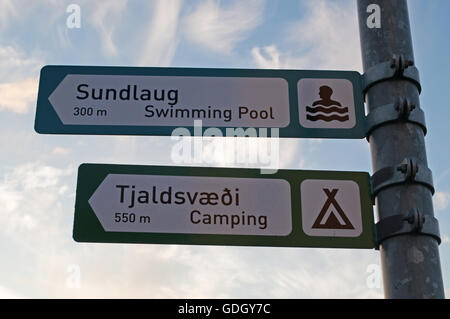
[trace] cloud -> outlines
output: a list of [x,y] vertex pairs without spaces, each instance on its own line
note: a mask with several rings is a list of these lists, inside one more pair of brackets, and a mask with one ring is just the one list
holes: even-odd
[[262,48],[258,47],[254,47],[251,52],[251,53],[259,68],[270,69],[276,69],[283,68],[280,59],[281,53],[275,45],[270,45]]
[[0,184],[0,202],[2,206],[2,209],[4,213],[10,213],[16,210],[19,206],[20,201],[24,198],[21,192],[10,187],[7,186],[9,185]]
[[119,20],[123,11],[127,4],[127,0],[110,0],[106,1],[96,2],[96,4],[92,11],[92,15],[90,17],[90,21],[93,26],[97,29],[101,43],[103,52],[109,56],[118,56],[117,48],[114,42],[113,35]]
[[434,206],[437,211],[443,211],[447,209],[450,205],[450,193],[446,192],[436,192],[433,198]]
[[269,69],[310,69],[312,68],[307,66],[309,62],[310,56],[307,55],[303,56],[296,56],[291,52],[286,52],[282,53],[276,45],[272,44],[264,47],[254,47],[251,51],[251,55],[258,68]]
[[21,114],[27,114],[30,104],[36,101],[37,97],[38,86],[38,82],[37,78],[31,77],[24,80],[19,81],[10,83],[0,83],[0,110],[4,109],[15,112]]
[[[366,265],[374,263],[379,258],[375,252],[358,250],[305,249],[201,246],[177,245],[140,245],[82,244],[73,242],[70,235],[73,212],[73,197],[67,191],[75,189],[65,179],[73,177],[73,169],[36,163],[28,163],[7,171],[0,183],[0,236],[8,241],[8,247],[14,247],[11,251],[2,251],[4,259],[9,261],[9,265],[16,265],[8,278],[21,293],[31,294],[31,297],[50,298],[223,298],[331,298],[337,296],[344,298],[380,298],[379,291],[368,289],[366,285],[367,274]],[[68,284],[73,278],[73,265],[80,270],[80,288],[71,288]],[[3,271],[7,271],[9,266],[3,264]]]
[[17,11],[14,6],[13,4],[13,0],[4,0],[0,1],[0,29],[4,28],[7,24],[8,20],[9,17],[17,15]]
[[4,47],[0,46],[0,83],[12,82],[13,81],[22,80],[33,75],[33,76],[37,76],[41,66],[43,65],[43,61],[36,57],[26,57],[24,53],[18,50],[11,46]]
[[438,185],[442,182],[446,180],[446,178],[450,173],[450,169],[446,169],[444,172],[439,175],[436,179],[436,185]]
[[[55,296],[93,298],[184,298],[293,298],[332,298],[336,296],[343,298],[382,298],[380,290],[369,289],[366,284],[368,275],[365,265],[373,263],[375,255],[368,258],[368,254],[361,251],[320,251],[274,248],[167,245],[114,245],[76,244],[69,250],[57,255],[46,253],[39,259],[40,263],[39,272],[42,278],[41,286],[50,297]],[[79,266],[81,276],[80,289],[66,289],[65,284],[67,276],[67,267],[72,264]],[[335,261],[340,259],[339,266]]]
[[150,22],[147,28],[147,32],[144,36],[142,53],[139,58],[139,62],[141,65],[152,66],[169,66],[175,53],[178,41],[177,36],[178,23],[182,1],[180,0],[158,0],[151,6],[152,14],[149,20]]
[[63,177],[71,174],[73,170],[69,168],[63,169],[37,163],[28,163],[16,167],[11,171],[6,173],[3,181],[0,181],[0,207],[2,207],[2,212],[0,215],[0,223],[4,232],[11,233],[22,230],[30,230],[35,228],[39,225],[44,226],[46,219],[51,218],[49,211],[55,206],[58,199],[64,193],[67,188],[64,184],[60,184]]
[[308,11],[303,19],[294,24],[290,29],[290,39],[297,42],[300,47],[305,49],[309,57],[311,64],[322,68],[361,69],[362,65],[361,59],[359,33],[359,29],[356,11],[356,3],[352,2],[347,2],[346,6],[338,2],[332,2],[324,0],[318,0],[320,1],[308,2]]
[[[290,49],[280,50],[279,44],[273,43],[266,46],[253,48],[251,54],[257,66],[262,68],[321,69],[362,70],[356,6],[353,2],[348,2],[344,5],[340,2],[335,2],[320,0],[306,2],[306,11],[303,18],[291,24],[286,30],[287,36],[282,40],[289,44]],[[293,49],[291,45],[295,45],[299,49]]]
[[[1,278],[0,297],[17,295],[11,288],[35,297],[138,298],[158,297],[163,298],[245,298],[253,297],[258,298],[365,297],[377,297],[376,291],[366,289],[365,266],[378,256],[369,251],[298,249],[234,247],[212,247],[161,245],[81,244],[72,242],[71,235],[73,216],[73,198],[75,175],[73,169],[46,163],[30,163],[18,165],[14,162],[15,168],[1,170],[6,172],[0,179],[0,237],[3,244],[1,274],[15,285],[10,285]],[[31,148],[14,156],[17,161],[34,160],[43,156],[53,163],[63,159],[53,157],[71,154],[73,164],[81,159],[109,162],[108,156],[112,162],[154,162],[159,156],[161,165],[170,160],[167,150],[167,139],[160,138],[149,143],[150,137],[64,137],[65,142],[57,146],[59,139],[34,135],[28,125],[19,141],[26,141]],[[142,38],[143,50],[139,61],[146,65],[169,65],[176,50],[180,27],[181,1],[155,1],[149,16],[148,37]],[[10,47],[4,59],[0,58],[2,81],[7,78],[7,84],[20,84],[30,77],[29,69],[38,69],[39,61],[25,57]],[[222,25],[221,34],[207,36],[204,46],[214,52],[232,52],[238,43],[246,38],[253,28]],[[119,8],[100,15],[99,34],[110,32],[102,47],[107,55],[119,55],[116,20],[121,16]],[[309,57],[302,59],[273,45],[272,49],[259,48],[259,54],[268,61],[281,67],[309,62]],[[249,12],[235,12],[245,19],[263,14],[250,11],[252,2],[224,2],[211,1],[219,11],[218,19],[224,18],[229,25],[231,20],[225,13],[240,6]],[[81,283],[80,289],[71,289],[66,286],[69,265],[80,265]],[[290,142],[280,156],[282,166],[292,165],[299,156]],[[10,146],[3,149],[12,164],[11,153],[17,152],[17,135],[24,132],[14,130],[15,144],[4,134]],[[77,145],[77,151],[70,152],[69,144]],[[109,6],[109,1],[103,1],[102,8]],[[253,19],[254,26],[259,23],[258,19]],[[214,44],[222,38],[224,43]],[[15,77],[16,69],[21,76]]]
[[38,88],[38,74],[43,62],[38,57],[26,57],[24,53],[11,46],[0,47],[0,111],[7,110],[24,115],[28,112],[30,105],[36,101]]
[[226,54],[230,54],[236,45],[247,37],[251,31],[261,23],[264,9],[264,1],[260,0],[239,1],[235,1],[225,7],[221,6],[219,1],[211,0],[201,2],[195,7],[194,11],[185,17],[183,25],[188,39],[216,53]]
[[52,150],[52,154],[55,155],[60,156],[64,156],[68,155],[73,151],[69,148],[60,147],[56,147]]
[[450,243],[450,237],[446,235],[443,235],[442,238],[442,243],[446,244]]
[[57,36],[60,44],[62,48],[72,48],[72,43],[69,36],[69,29],[65,26],[59,25],[56,27],[57,31]]
[[24,297],[8,288],[3,286],[0,286],[0,299],[23,299]]

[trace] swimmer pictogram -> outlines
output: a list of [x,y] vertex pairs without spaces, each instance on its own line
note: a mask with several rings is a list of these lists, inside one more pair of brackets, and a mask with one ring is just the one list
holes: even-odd
[[312,106],[306,106],[306,116],[307,120],[315,122],[316,121],[323,121],[328,122],[335,121],[344,122],[349,120],[349,116],[348,114],[349,110],[348,107],[343,107],[339,101],[332,100],[331,97],[333,93],[333,89],[328,86],[324,85],[319,88],[319,94],[320,100],[314,101]]

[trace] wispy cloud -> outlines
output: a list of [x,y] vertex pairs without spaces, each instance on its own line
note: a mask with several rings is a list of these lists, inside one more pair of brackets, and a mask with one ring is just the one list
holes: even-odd
[[64,156],[69,155],[72,151],[72,149],[58,146],[53,149],[51,153],[52,153],[52,155],[60,156]]
[[18,293],[17,293],[6,287],[0,285],[0,299],[23,299],[24,297]]
[[31,104],[36,101],[38,86],[38,81],[36,77],[31,77],[24,80],[10,83],[4,83],[0,84],[0,110],[8,110],[16,113],[23,114],[27,113]]
[[60,45],[64,48],[70,48],[72,47],[72,43],[69,34],[69,29],[64,25],[59,25],[56,27],[57,31],[57,35]]
[[442,238],[442,243],[447,244],[449,244],[450,242],[450,237],[446,235],[443,235]]
[[147,27],[147,30],[143,44],[142,52],[139,57],[139,64],[149,66],[169,66],[172,60],[178,43],[177,33],[179,21],[180,11],[182,4],[182,0],[158,0],[151,5],[151,15],[149,19],[150,23]]
[[438,211],[443,211],[450,207],[450,193],[446,192],[436,192],[433,198],[434,206],[437,212]]
[[90,19],[90,23],[97,29],[102,46],[102,49],[105,54],[109,56],[117,56],[118,54],[117,48],[114,42],[114,33],[116,29],[118,22],[120,21],[121,15],[127,4],[127,0],[111,0],[105,1],[96,2],[91,14]]
[[36,57],[29,57],[23,52],[17,49],[12,46],[0,46],[0,83],[15,82],[13,81],[22,80],[31,76],[37,76],[40,68],[43,64],[42,60]]
[[[167,245],[124,245],[80,244],[71,242],[69,222],[62,223],[61,219],[73,214],[73,200],[68,201],[66,177],[72,178],[73,170],[53,166],[28,163],[8,171],[0,185],[0,205],[3,209],[0,215],[0,222],[3,226],[1,234],[28,254],[28,263],[20,265],[21,259],[14,254],[3,252],[7,259],[12,257],[19,265],[14,272],[27,277],[27,285],[33,291],[39,291],[38,297],[129,298],[207,298],[213,296],[217,298],[314,298],[329,298],[337,296],[344,298],[378,298],[380,292],[366,288],[366,265],[374,262],[377,254],[354,250],[327,250],[233,247],[210,247]],[[68,268],[72,263],[80,267],[80,289],[72,289],[67,286]],[[7,289],[4,295],[14,297]]]
[[189,39],[205,48],[217,53],[226,54],[230,54],[238,43],[246,38],[252,30],[258,26],[261,22],[265,4],[263,0],[233,1],[230,5],[227,1],[227,6],[221,6],[221,2],[214,0],[207,0],[199,3],[194,9],[193,12],[186,16],[184,20],[184,29],[188,38]]
[[252,56],[259,68],[270,69],[274,69],[285,68],[281,63],[280,59],[281,53],[275,45],[270,45],[262,48],[258,47],[254,47],[251,52]]
[[58,198],[68,188],[60,184],[63,177],[71,174],[73,169],[62,169],[36,163],[28,163],[15,168],[10,172],[8,172],[0,183],[0,207],[2,207],[2,212],[0,215],[0,223],[5,227],[2,229],[8,233],[14,233],[20,230],[29,230],[51,218],[48,213],[49,208],[55,205]]
[[13,15],[17,15],[17,11],[15,8],[13,4],[13,0],[4,0],[0,1],[0,29],[6,26],[8,21],[8,18]]
[[33,102],[36,101],[38,86],[38,74],[39,70],[43,64],[42,60],[36,57],[28,57],[21,51],[11,46],[0,47],[0,111],[6,110],[21,114],[26,114]]
[[[6,246],[17,251],[2,251],[2,258],[15,268],[8,268],[8,263],[2,263],[0,274],[16,278],[5,282],[0,275],[0,298],[17,296],[14,290],[37,297],[184,298],[243,298],[380,297],[380,291],[367,289],[365,266],[379,257],[375,252],[365,251],[234,247],[208,247],[164,245],[75,244],[71,238],[75,171],[57,163],[92,161],[148,164],[157,160],[162,164],[170,163],[167,139],[144,137],[66,137],[62,140],[35,134],[26,122],[22,131],[15,128],[3,136],[4,160],[9,159],[14,168],[8,171],[4,164],[0,184],[0,235],[7,240]],[[204,49],[202,55],[210,52],[230,54],[263,22],[264,1],[200,1],[183,20],[183,4],[181,0],[162,0],[149,3],[147,35],[141,38],[137,62],[143,65],[170,65],[184,31],[190,42]],[[346,19],[355,20],[354,11],[345,12],[332,1],[323,7],[324,1],[311,1],[310,14],[315,18],[307,17],[289,28],[292,32],[303,22],[307,32],[315,33],[320,39],[305,36],[301,42],[297,37],[294,42],[301,50],[283,50],[280,43],[270,42],[251,51],[256,65],[268,68],[340,68],[358,64],[359,48],[354,49],[358,58],[345,56],[346,48],[328,48],[329,37],[337,36],[342,39],[338,46],[355,46],[354,41],[345,42],[347,32],[352,37],[357,33]],[[11,47],[0,47],[0,110],[8,110],[25,114],[36,100],[37,74],[42,62]],[[108,0],[91,4],[81,0],[83,19],[89,15],[92,22],[83,23],[83,30],[95,26],[104,55],[121,58],[118,30],[127,1]],[[280,167],[292,166],[305,158],[298,154],[311,148],[306,142],[281,141]],[[81,272],[81,289],[69,289],[66,285],[69,264],[79,264]],[[319,21],[324,18],[340,20],[342,36],[321,30],[317,24],[322,23],[327,30],[337,22]],[[63,48],[71,45],[65,29],[57,29]],[[0,0],[0,28],[5,15],[1,5],[9,5],[11,11],[13,0]],[[65,16],[64,4],[55,11],[55,16]],[[309,31],[306,25],[310,19],[319,19]],[[23,164],[29,158],[45,162]],[[286,41],[294,41],[292,37],[286,37]],[[77,151],[71,149],[76,144]]]
[[361,61],[356,10],[356,4],[348,2],[343,6],[341,2],[334,2],[322,0],[306,2],[307,10],[303,18],[291,24],[285,31],[286,35],[283,41],[291,44],[288,50],[279,50],[279,44],[271,43],[266,46],[253,48],[251,52],[253,59],[258,67],[267,68],[330,69],[361,70],[362,65]]
[[269,69],[312,69],[310,63],[310,59],[313,57],[309,55],[296,55],[290,51],[286,51],[282,52],[275,44],[272,44],[267,46],[261,47],[254,47],[251,51],[251,55],[255,63],[258,68]]

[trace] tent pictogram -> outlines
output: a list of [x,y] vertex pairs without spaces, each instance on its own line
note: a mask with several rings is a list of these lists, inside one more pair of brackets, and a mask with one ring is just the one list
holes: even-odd
[[323,190],[327,196],[327,199],[319,214],[312,227],[316,229],[354,229],[354,227],[339,204],[336,200],[335,197],[339,189],[331,189],[323,188]]

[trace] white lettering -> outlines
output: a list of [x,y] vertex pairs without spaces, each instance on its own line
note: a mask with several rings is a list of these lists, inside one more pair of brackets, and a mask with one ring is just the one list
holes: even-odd
[[376,28],[381,28],[381,9],[379,5],[377,4],[370,4],[367,8],[367,13],[371,13],[367,19],[367,27],[371,29]]
[[66,24],[67,28],[71,29],[76,28],[81,28],[81,9],[79,5],[75,4],[71,4],[67,7],[66,12],[71,14],[67,17]]

